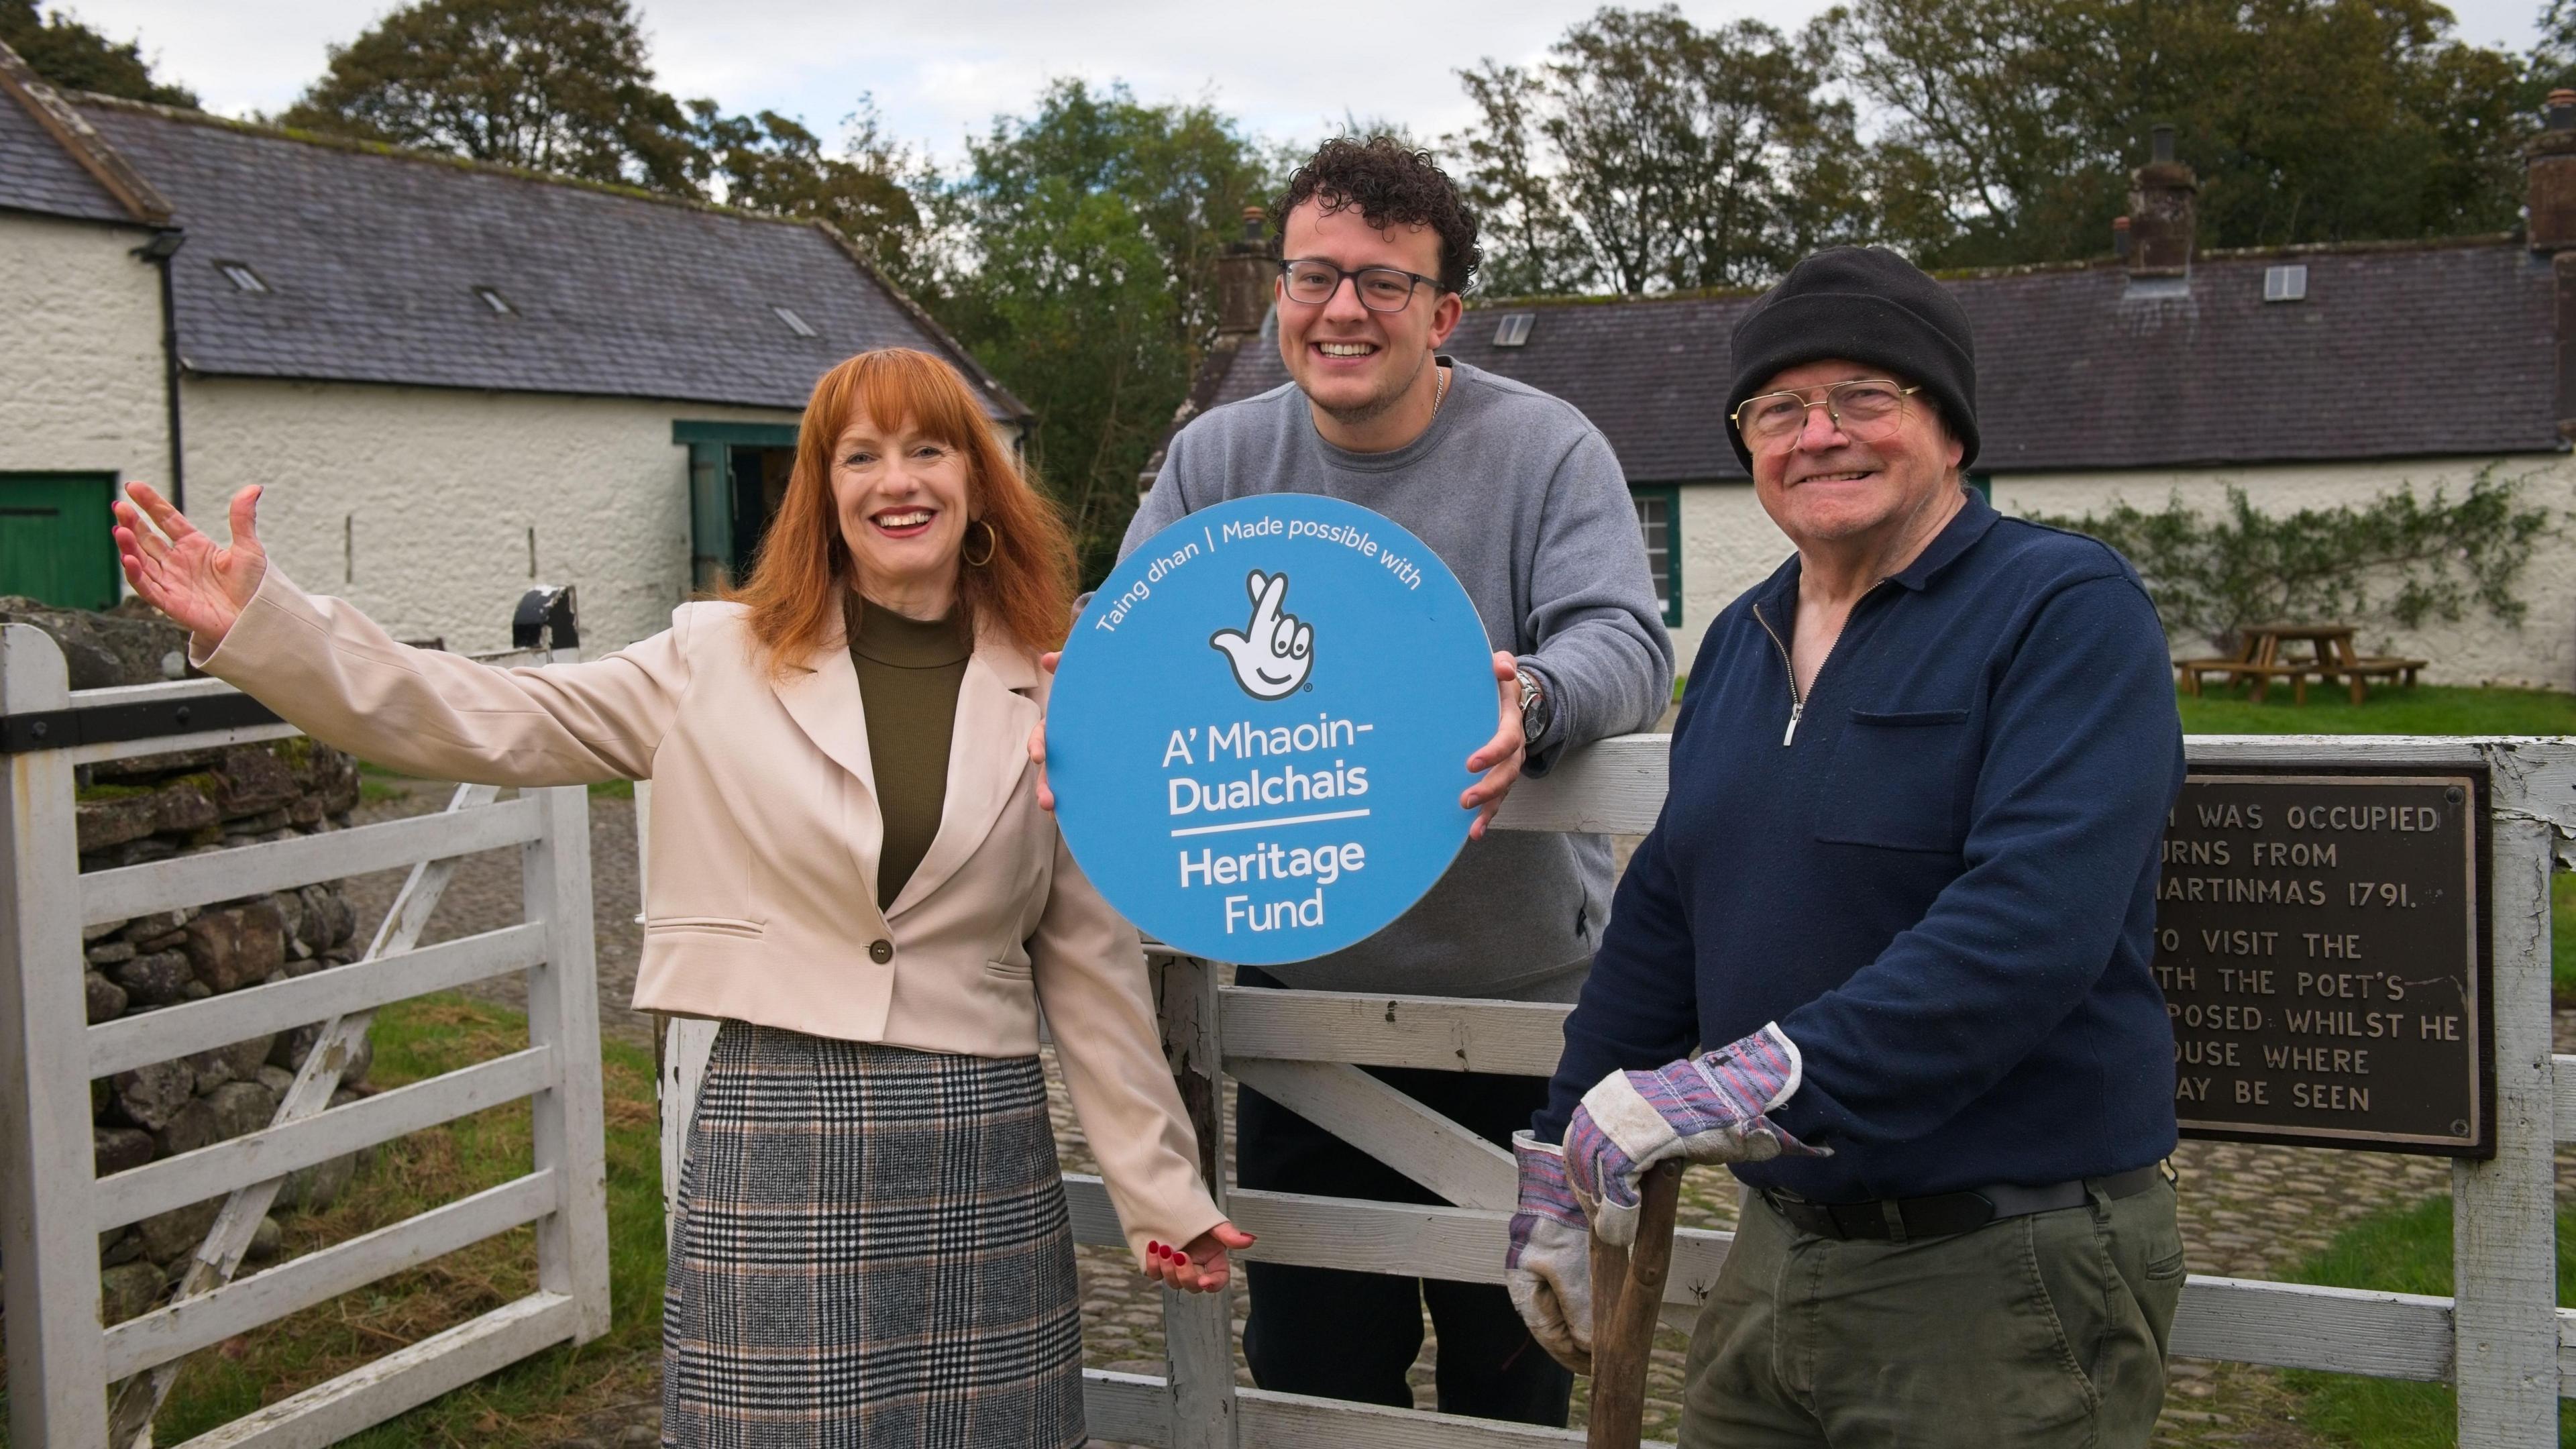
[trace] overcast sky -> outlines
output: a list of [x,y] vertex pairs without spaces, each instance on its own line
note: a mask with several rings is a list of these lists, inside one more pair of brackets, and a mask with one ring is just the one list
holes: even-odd
[[[1022,113],[1049,76],[1126,80],[1147,100],[1207,98],[1274,142],[1315,138],[1344,114],[1394,119],[1428,140],[1471,120],[1451,71],[1486,56],[1527,61],[1596,5],[1589,0],[1485,0],[1481,3],[1389,3],[1385,0],[1302,0],[1292,5],[1211,5],[1205,0],[1103,0],[1077,5],[1000,0],[638,0],[660,85],[682,99],[710,95],[728,111],[781,110],[832,138],[860,92],[873,92],[892,132],[950,158],[997,113]],[[324,68],[326,45],[346,42],[394,7],[388,0],[69,0],[60,6],[118,39],[137,38],[162,75],[195,90],[209,108],[231,114],[282,108]],[[2530,44],[2542,0],[2453,0],[2463,38],[2519,51]],[[1751,16],[1787,29],[1803,22],[1828,0],[1685,0],[1681,8],[1702,25]]]

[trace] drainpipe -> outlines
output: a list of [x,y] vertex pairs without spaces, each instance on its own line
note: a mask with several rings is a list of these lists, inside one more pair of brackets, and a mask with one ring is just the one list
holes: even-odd
[[185,512],[185,494],[182,437],[181,362],[175,314],[171,261],[186,241],[183,229],[173,227],[156,230],[149,240],[135,250],[135,255],[153,262],[158,267],[168,442],[168,499],[173,508]]

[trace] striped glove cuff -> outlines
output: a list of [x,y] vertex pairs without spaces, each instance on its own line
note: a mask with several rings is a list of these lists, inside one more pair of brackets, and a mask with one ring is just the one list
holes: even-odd
[[1518,1175],[1518,1205],[1510,1224],[1510,1246],[1506,1266],[1519,1267],[1533,1234],[1544,1223],[1560,1224],[1588,1237],[1590,1226],[1568,1180],[1565,1155],[1561,1147],[1538,1142],[1529,1129],[1514,1133],[1513,1146]]

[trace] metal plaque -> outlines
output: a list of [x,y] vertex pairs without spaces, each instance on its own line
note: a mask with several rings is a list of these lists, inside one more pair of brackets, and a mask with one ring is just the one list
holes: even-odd
[[2483,853],[2483,780],[2475,775],[2318,768],[2314,773],[2191,773],[2169,818],[2159,887],[2155,971],[2174,1028],[2178,1117],[2185,1136],[2459,1156],[2492,1156],[2492,1063]]

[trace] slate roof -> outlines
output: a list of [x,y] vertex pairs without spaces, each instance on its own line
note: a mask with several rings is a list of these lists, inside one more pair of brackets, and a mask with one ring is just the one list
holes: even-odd
[[24,106],[0,97],[0,208],[89,221],[132,224],[135,219],[67,152]]
[[[1982,448],[1973,471],[1996,473],[2558,451],[2550,264],[2510,238],[2209,255],[2195,261],[2186,289],[2170,281],[2132,281],[2116,264],[2000,273],[1949,280],[1976,329]],[[1728,336],[1751,296],[1483,303],[1471,307],[1447,350],[1460,360],[1520,379],[1575,403],[1606,433],[1632,482],[1657,483],[1745,477],[1727,442],[1723,414],[1730,376]],[[1274,341],[1245,345],[1214,396],[1219,403],[1254,395],[1288,380]],[[2308,268],[2305,301],[2264,303],[2264,270],[2285,263]],[[1496,321],[1516,311],[1536,314],[1524,347],[1494,348]]]
[[[956,360],[997,418],[1026,418],[1029,411],[823,227],[647,198],[452,160],[307,140],[189,112],[83,95],[79,113],[168,200],[188,240],[171,265],[183,363],[200,374],[385,383],[801,408],[821,371],[865,348],[903,344]],[[218,269],[221,262],[247,263],[269,290],[244,292]],[[0,146],[30,119],[0,96]],[[0,206],[27,194],[14,173],[0,173]],[[816,335],[800,336],[772,308],[790,308]],[[476,293],[491,287],[514,309],[502,315]]]

